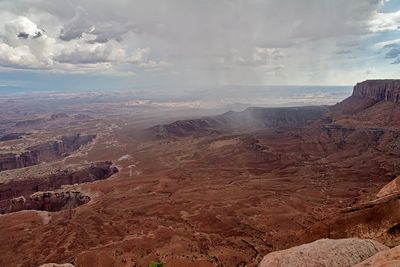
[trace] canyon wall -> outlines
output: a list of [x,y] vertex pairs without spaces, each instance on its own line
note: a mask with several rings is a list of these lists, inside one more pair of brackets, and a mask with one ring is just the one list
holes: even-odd
[[103,162],[97,162],[89,164],[74,170],[66,169],[49,176],[44,176],[30,177],[26,179],[13,180],[5,183],[0,183],[0,200],[4,200],[21,196],[26,196],[39,191],[45,191],[59,189],[63,185],[69,185],[90,182],[105,179],[118,172],[117,168],[113,166],[111,161],[105,161]]
[[368,80],[356,84],[353,90],[353,96],[362,98],[366,98],[374,100],[378,102],[381,101],[388,101],[396,103],[400,103],[400,80]]
[[26,167],[38,164],[42,162],[55,160],[65,156],[70,153],[76,150],[81,146],[86,144],[92,141],[97,135],[86,135],[74,134],[76,135],[65,136],[61,137],[61,140],[47,142],[27,148],[26,151],[19,154],[15,153],[8,153],[0,154],[0,171]]
[[64,169],[54,174],[34,177],[28,177],[24,179],[6,181],[0,182],[0,214],[24,210],[34,209],[39,210],[54,211],[72,208],[86,203],[91,199],[78,191],[64,190],[61,188],[65,185],[71,185],[97,181],[105,179],[118,172],[117,168],[113,166],[111,161],[106,161],[102,162],[97,162],[85,165],[78,168]]
[[24,210],[38,210],[54,212],[57,211],[75,208],[78,206],[88,203],[90,201],[90,197],[79,191],[65,191],[60,190],[56,191],[38,192],[33,194],[28,197],[23,197],[23,196],[6,201],[0,201],[0,214],[10,213],[19,211]]

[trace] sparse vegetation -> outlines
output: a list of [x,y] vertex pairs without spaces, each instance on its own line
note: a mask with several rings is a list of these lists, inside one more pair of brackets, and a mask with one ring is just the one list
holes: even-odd
[[164,265],[164,263],[160,261],[156,261],[158,262],[153,262],[148,265],[148,267],[163,267]]

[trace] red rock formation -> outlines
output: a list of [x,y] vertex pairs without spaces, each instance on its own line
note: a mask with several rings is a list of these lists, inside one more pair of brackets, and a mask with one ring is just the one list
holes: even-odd
[[400,245],[389,250],[385,250],[378,253],[364,261],[352,267],[374,267],[372,266],[379,267],[396,267],[400,266]]
[[95,162],[79,168],[76,170],[64,169],[53,175],[47,176],[30,177],[26,179],[13,180],[0,184],[0,200],[5,200],[22,196],[28,196],[33,193],[39,191],[45,191],[59,189],[63,185],[79,184],[99,180],[105,179],[118,172],[118,169],[112,166],[112,162],[108,161],[103,162]]
[[23,197],[23,196],[6,201],[0,201],[0,209],[1,213],[8,213],[15,212],[23,210],[36,210],[51,211],[53,212],[67,209],[71,209],[89,202],[90,201],[90,197],[78,191],[63,191],[59,190],[57,191],[37,192],[33,194],[28,197]]
[[26,167],[34,165],[44,161],[50,161],[58,159],[76,150],[81,146],[86,144],[92,141],[97,135],[83,135],[78,134],[74,135],[68,136],[63,136],[60,140],[56,141],[52,141],[45,143],[26,148],[27,151],[20,154],[10,153],[0,154],[0,171]]
[[323,239],[307,244],[280,251],[273,252],[265,256],[259,266],[260,267],[300,267],[307,266],[311,267],[332,266],[350,267],[368,258],[381,251],[389,250],[388,248],[380,243],[372,240],[364,240],[356,238],[351,238],[347,239],[340,239],[336,240],[328,239]]
[[381,101],[388,101],[396,103],[400,103],[400,80],[368,80],[357,84],[354,88],[353,92],[353,96],[372,99],[378,102]]
[[377,194],[377,198],[380,198],[388,196],[400,192],[400,176],[399,176],[393,180],[382,188]]

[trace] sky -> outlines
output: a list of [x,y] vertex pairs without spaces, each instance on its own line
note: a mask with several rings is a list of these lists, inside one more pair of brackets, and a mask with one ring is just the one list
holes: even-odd
[[37,90],[79,90],[147,88],[169,88],[241,85],[351,85],[367,79],[400,78],[400,0],[189,0],[0,0],[0,88],[29,88]]

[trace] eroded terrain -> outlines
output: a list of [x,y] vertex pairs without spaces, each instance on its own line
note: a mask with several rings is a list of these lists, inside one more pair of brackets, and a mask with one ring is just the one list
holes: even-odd
[[[147,266],[151,261],[160,260],[171,266],[256,266],[265,254],[325,237],[359,237],[376,239],[388,246],[398,245],[400,215],[395,208],[399,200],[393,195],[372,203],[379,190],[399,175],[400,133],[400,106],[397,101],[382,93],[369,93],[363,86],[348,99],[332,107],[312,107],[273,109],[251,108],[241,112],[229,112],[221,115],[187,119],[180,114],[166,118],[162,112],[133,112],[127,107],[110,103],[90,104],[90,113],[85,105],[61,106],[55,111],[50,107],[30,118],[22,114],[15,113],[2,121],[3,139],[0,143],[2,153],[20,155],[39,143],[56,149],[57,153],[41,152],[43,158],[32,164],[15,164],[0,171],[0,207],[6,215],[0,215],[0,266],[36,266],[47,262],[72,263],[78,266],[131,266]],[[58,150],[61,141],[64,136],[94,137],[80,145],[72,145],[71,149]]]

